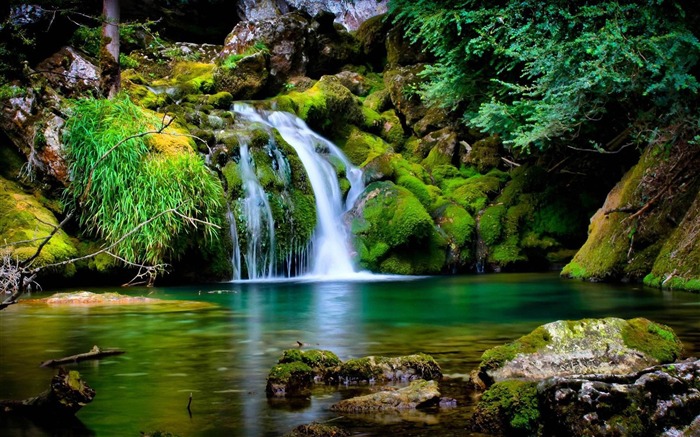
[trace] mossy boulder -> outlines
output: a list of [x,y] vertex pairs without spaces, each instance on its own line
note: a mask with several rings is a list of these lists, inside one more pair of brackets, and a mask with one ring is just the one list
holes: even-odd
[[370,18],[362,23],[355,33],[356,38],[360,44],[360,48],[365,60],[376,70],[381,70],[386,62],[387,52],[385,43],[387,33],[391,26],[390,21],[386,19],[386,15],[382,14]]
[[389,381],[406,382],[418,379],[429,380],[440,380],[442,376],[441,370],[438,364],[430,355],[419,353],[411,355],[396,357],[371,356],[348,360],[341,365],[338,371],[338,376],[342,382],[349,383],[385,382]]
[[408,189],[388,181],[370,183],[349,214],[351,228],[359,254],[359,260],[363,268],[390,273],[409,274],[437,273],[442,269],[445,259],[444,247],[446,243],[438,234],[433,224],[432,219],[419,199]]
[[285,398],[308,397],[313,384],[314,372],[312,368],[303,362],[297,361],[274,365],[270,371],[267,378],[266,391],[267,397]]
[[429,149],[429,153],[421,163],[425,168],[430,169],[436,166],[443,165],[456,164],[458,159],[458,138],[456,133],[450,128],[444,128],[438,131],[432,132],[420,140],[426,144],[420,148]]
[[[27,260],[35,254],[38,247],[54,230],[59,223],[54,214],[41,202],[42,196],[38,193],[27,193],[16,183],[0,177],[0,209],[2,213],[0,217],[0,239],[3,243],[4,247],[0,249],[0,255],[9,255],[13,260],[22,261]],[[34,267],[40,267],[66,260],[78,256],[78,250],[74,242],[63,229],[59,229],[44,247],[33,263]],[[52,272],[64,276],[72,276],[75,272],[75,267],[71,264],[59,267],[51,268]]]
[[424,66],[419,64],[408,67],[399,67],[384,72],[384,80],[385,86],[389,93],[393,105],[396,110],[399,117],[404,123],[410,126],[414,124],[425,116],[428,110],[421,100],[416,90],[424,80],[420,75],[423,70]]
[[224,91],[230,93],[234,99],[250,99],[261,95],[265,88],[270,75],[269,68],[269,55],[262,51],[258,51],[251,54],[244,55],[234,63],[232,62],[227,63],[223,62],[215,68],[213,75],[214,86],[217,91]]
[[483,352],[481,363],[472,374],[472,380],[476,386],[484,388],[498,382],[511,379],[536,380],[557,376],[592,374],[606,374],[621,375],[635,372],[647,367],[676,360],[682,352],[682,344],[671,328],[642,318],[627,320],[615,318],[559,321],[540,326],[530,333],[510,343]]
[[330,406],[331,411],[353,414],[410,410],[430,407],[439,404],[440,400],[440,393],[436,381],[427,381],[420,379],[411,382],[409,386],[397,389],[395,388],[388,388],[384,390],[370,394],[347,399],[334,404]]
[[485,173],[494,168],[498,168],[501,163],[500,153],[501,141],[497,135],[493,135],[485,138],[479,139],[471,145],[460,147],[459,152],[459,159],[462,164],[474,166],[480,173]]
[[350,126],[345,136],[344,141],[339,142],[339,146],[344,153],[353,164],[359,166],[363,166],[379,156],[392,152],[391,146],[378,137],[369,133],[365,132],[354,126]]
[[478,403],[472,419],[473,430],[489,434],[516,436],[536,435],[540,416],[537,386],[537,381],[508,380],[496,383],[482,396]]
[[336,76],[323,76],[314,86],[303,92],[293,91],[282,97],[286,100],[285,105],[314,129],[330,136],[340,127],[348,123],[358,125],[362,123],[363,119],[360,101],[345,87]]
[[337,368],[341,365],[341,361],[332,351],[312,349],[304,351],[300,349],[290,349],[284,351],[282,357],[278,360],[278,364],[283,364],[296,362],[300,362],[305,364],[314,370],[314,380],[328,382],[337,382]]

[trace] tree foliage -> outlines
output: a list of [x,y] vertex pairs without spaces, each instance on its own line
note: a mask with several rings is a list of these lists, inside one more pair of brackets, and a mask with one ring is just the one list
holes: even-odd
[[505,143],[513,148],[527,152],[534,146],[539,149],[549,146],[554,139],[572,139],[598,120],[624,119],[627,126],[647,120],[670,123],[684,117],[691,117],[700,86],[697,75],[700,46],[692,22],[679,2],[667,0],[637,0],[628,2],[601,0],[584,2],[531,0],[511,0],[489,1],[391,0],[390,7],[396,22],[401,23],[412,41],[422,43],[437,60],[422,72],[427,80],[420,93],[427,102],[462,111],[467,122],[488,132],[501,134]]

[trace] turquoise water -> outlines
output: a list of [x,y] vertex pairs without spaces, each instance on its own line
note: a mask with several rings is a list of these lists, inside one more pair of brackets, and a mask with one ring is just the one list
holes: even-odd
[[[665,292],[641,287],[582,283],[547,274],[501,274],[374,282],[221,284],[145,289],[92,289],[173,300],[170,304],[114,307],[56,307],[34,304],[19,304],[0,311],[0,399],[24,399],[45,390],[54,371],[38,367],[43,360],[85,352],[95,345],[125,349],[127,354],[73,365],[96,392],[95,400],[78,413],[79,423],[42,429],[27,423],[3,421],[0,426],[1,435],[59,435],[138,436],[140,432],[167,431],[183,436],[279,436],[304,423],[329,420],[362,435],[466,435],[466,420],[474,401],[463,380],[486,349],[521,336],[540,324],[560,319],[614,316],[628,318],[642,316],[672,326],[683,340],[689,356],[700,350],[700,295],[678,292]],[[369,389],[317,387],[311,400],[292,403],[284,401],[269,402],[265,395],[265,377],[284,349],[296,347],[299,340],[310,347],[333,350],[342,360],[374,354],[392,356],[423,352],[433,355],[449,378],[441,383],[443,394],[457,399],[459,407],[452,410],[395,416],[336,417],[327,407],[341,399]],[[186,408],[190,392],[192,396],[191,418]]]

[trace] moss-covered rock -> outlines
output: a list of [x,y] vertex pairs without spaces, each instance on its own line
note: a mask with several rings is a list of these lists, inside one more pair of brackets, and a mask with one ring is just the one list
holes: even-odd
[[249,99],[260,95],[266,87],[268,79],[270,75],[269,68],[269,55],[263,51],[257,51],[247,55],[243,55],[234,62],[223,62],[214,70],[213,77],[213,82],[216,90],[228,92],[236,99]]
[[420,353],[416,354],[398,357],[389,357],[371,356],[348,360],[341,365],[337,373],[341,381],[349,383],[400,381],[412,381],[417,379],[430,380],[438,380],[442,378],[441,370],[438,364],[430,355]]
[[337,382],[337,369],[341,364],[341,360],[333,352],[325,350],[318,350],[316,349],[303,351],[300,349],[289,349],[284,351],[282,357],[278,360],[278,364],[283,364],[296,362],[300,362],[309,366],[314,372],[314,379],[317,381],[323,381],[328,383],[333,382]]
[[267,378],[266,391],[267,397],[282,397],[286,398],[305,397],[310,396],[310,389],[313,383],[314,372],[312,368],[303,362],[296,361],[275,365],[270,371]]
[[501,142],[499,137],[494,135],[479,140],[467,148],[466,146],[459,149],[460,158],[460,162],[464,164],[473,166],[481,173],[485,173],[494,168],[496,168],[501,164],[500,153]]
[[336,76],[323,76],[314,86],[303,92],[293,91],[284,96],[288,101],[284,104],[314,129],[330,136],[340,127],[347,123],[360,125],[363,120],[360,101],[345,87]]
[[430,216],[420,201],[410,190],[387,181],[373,183],[368,186],[350,214],[351,228],[359,251],[360,263],[364,268],[402,274],[435,273],[441,270],[445,260],[444,249],[445,241],[438,236]]
[[[5,247],[0,249],[0,255],[8,254],[13,260],[22,261],[27,260],[35,254],[38,247],[54,230],[58,225],[58,221],[52,212],[42,205],[39,194],[32,194],[24,192],[18,184],[0,177],[0,209],[2,213],[0,217],[0,239]],[[62,228],[49,240],[33,263],[33,266],[38,267],[63,261],[78,256],[78,249]],[[53,272],[65,276],[72,276],[75,272],[75,268],[72,264],[53,268]]]
[[329,408],[333,411],[353,414],[377,412],[386,412],[417,409],[433,406],[438,404],[440,400],[440,393],[436,381],[414,380],[409,386],[398,389],[394,389],[390,388],[364,396],[360,396],[344,400],[334,404]]
[[649,285],[676,288],[697,289],[700,276],[696,231],[700,207],[697,199],[700,188],[700,173],[694,172],[688,177],[689,162],[697,162],[700,152],[697,147],[678,142],[673,144],[656,144],[647,148],[638,162],[609,193],[603,205],[590,220],[588,238],[570,263],[561,271],[564,276],[595,281],[621,279],[644,280]]
[[629,320],[613,318],[572,321],[557,321],[539,327],[530,333],[510,343],[486,351],[482,356],[482,362],[472,374],[472,380],[477,386],[486,387],[493,383],[510,379],[536,380],[554,376],[562,376],[582,374],[628,374],[656,364],[671,362],[678,358],[682,351],[682,343],[669,327],[640,318]]
[[392,148],[380,138],[376,136],[363,131],[354,126],[350,126],[344,135],[345,139],[338,144],[341,149],[351,162],[355,165],[360,166],[364,166],[374,159],[384,154],[392,152]]
[[396,110],[398,115],[407,125],[411,126],[426,115],[428,109],[422,102],[417,92],[417,88],[423,80],[419,75],[425,66],[422,65],[416,65],[409,67],[401,67],[384,72],[384,81],[386,88],[389,92],[392,103]]
[[482,396],[477,405],[472,421],[474,431],[497,435],[536,435],[540,416],[537,387],[537,382],[516,380],[509,380],[496,383]]

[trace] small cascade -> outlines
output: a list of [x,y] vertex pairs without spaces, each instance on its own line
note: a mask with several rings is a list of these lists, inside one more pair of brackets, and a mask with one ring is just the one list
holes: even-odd
[[237,226],[236,222],[235,217],[229,205],[226,216],[229,223],[230,229],[230,234],[232,241],[233,247],[233,251],[231,261],[232,266],[233,270],[232,280],[236,281],[242,279],[241,263],[241,256],[240,249]]
[[[239,119],[260,123],[270,129],[276,129],[285,141],[294,148],[305,169],[314,193],[316,203],[317,223],[312,243],[312,251],[311,260],[305,247],[299,247],[287,256],[287,272],[291,273],[291,265],[297,266],[297,272],[306,272],[314,276],[328,278],[349,278],[356,274],[352,260],[348,233],[342,219],[344,212],[351,207],[364,189],[361,170],[353,166],[341,151],[332,143],[309,129],[304,121],[289,113],[276,111],[258,111],[248,105],[236,104],[233,108]],[[344,205],[335,167],[328,161],[327,156],[331,156],[340,161],[344,166],[351,187]]]
[[270,205],[267,196],[259,182],[255,170],[255,165],[249,153],[249,148],[245,141],[241,141],[240,150],[240,160],[239,164],[245,197],[242,201],[242,210],[245,217],[245,223],[247,230],[245,261],[248,278],[254,280],[271,278],[275,276],[275,245],[274,222]]

